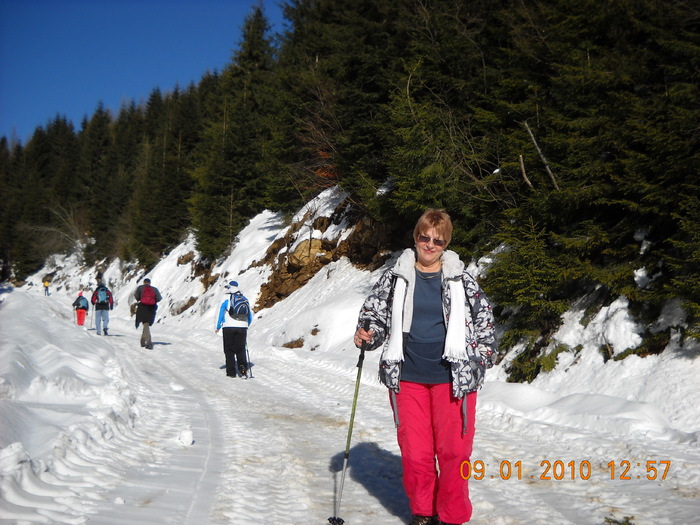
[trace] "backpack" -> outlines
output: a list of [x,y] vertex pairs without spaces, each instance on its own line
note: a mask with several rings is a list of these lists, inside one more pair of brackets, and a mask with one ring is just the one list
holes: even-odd
[[103,287],[98,289],[97,294],[97,303],[100,304],[107,304],[109,300],[108,297],[108,292],[106,288]]
[[249,317],[250,309],[247,299],[239,292],[230,295],[228,313],[234,320],[247,322]]
[[155,305],[157,301],[156,300],[156,295],[154,289],[149,285],[144,285],[141,295],[140,302],[145,305]]
[[88,299],[83,296],[82,296],[77,299],[78,304],[78,309],[86,309],[86,311],[89,307]]

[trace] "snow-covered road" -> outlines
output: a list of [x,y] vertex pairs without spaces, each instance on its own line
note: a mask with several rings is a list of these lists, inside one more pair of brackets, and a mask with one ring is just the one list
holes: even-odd
[[[223,372],[223,353],[184,337],[180,339],[169,333],[170,343],[148,353],[136,347],[136,337],[114,344],[122,361],[152,400],[169,408],[152,412],[167,417],[156,426],[169,432],[171,440],[191,425],[196,443],[190,447],[177,447],[170,457],[171,468],[184,470],[170,477],[177,485],[169,488],[159,479],[142,499],[158,504],[158,494],[182,499],[165,522],[192,523],[323,523],[334,514],[334,493],[339,480],[356,373],[349,355],[349,368],[330,363],[317,354],[271,347],[253,350],[253,380],[227,378]],[[551,422],[490,411],[487,386],[479,409],[473,473],[472,490],[475,508],[473,523],[601,523],[599,516],[629,516],[634,523],[692,523],[700,514],[699,451],[685,443],[658,442]],[[348,471],[339,514],[348,523],[400,524],[410,519],[401,485],[401,468],[386,391],[375,379],[375,356],[369,355],[364,367]],[[121,514],[113,507],[101,513],[107,522]],[[190,472],[187,489],[178,485],[185,472]],[[646,467],[658,468],[657,480]],[[90,520],[101,522],[101,514]]]
[[[226,378],[219,338],[212,332],[157,325],[154,329],[154,351],[139,348],[137,332],[130,321],[113,315],[109,338],[70,326],[70,318],[54,302],[16,291],[6,299],[2,312],[3,327],[28,335],[33,325],[32,343],[44,338],[43,361],[33,363],[69,380],[97,375],[82,357],[92,348],[94,364],[103,366],[106,382],[94,391],[101,397],[93,417],[113,418],[103,406],[127,403],[131,426],[120,422],[97,431],[76,416],[62,433],[64,448],[51,463],[50,475],[38,473],[35,482],[20,481],[4,498],[17,504],[18,493],[35,508],[24,512],[28,522],[119,524],[123,523],[242,524],[263,523],[286,524],[325,523],[334,513],[334,499],[340,475],[356,375],[356,352],[352,349],[330,358],[325,352],[264,346],[251,336],[252,379]],[[651,432],[635,437],[628,426],[651,421],[632,412],[644,406],[630,402],[627,413],[615,407],[606,415],[602,407],[593,415],[591,395],[581,397],[578,413],[573,405],[554,415],[550,396],[530,386],[491,382],[481,391],[473,468],[471,485],[475,524],[603,523],[605,518],[629,516],[634,524],[695,523],[700,500],[700,451],[696,445]],[[376,381],[376,354],[366,355],[348,468],[339,515],[348,523],[402,524],[410,518],[401,484],[401,467],[386,390]],[[34,404],[45,414],[48,384],[34,383]],[[647,479],[647,461],[659,470],[656,481]],[[603,395],[596,401],[610,405],[622,400]],[[52,406],[56,420],[61,425],[60,407]],[[18,508],[3,501],[5,509],[16,513]],[[530,409],[544,400],[549,408]],[[51,347],[64,349],[50,358]],[[586,423],[593,417],[600,425]]]
[[[144,523],[287,523],[326,522],[334,513],[335,482],[339,482],[356,370],[317,358],[318,354],[281,348],[254,349],[251,353],[253,379],[226,378],[220,343],[209,334],[178,333],[169,329],[166,344],[154,329],[154,351],[140,349],[136,333],[113,318],[111,333],[128,332],[124,335],[100,339],[112,345],[135,396],[144,425],[136,424],[141,440],[131,446],[155,450],[153,460],[132,468],[133,484],[127,480],[107,498],[106,505],[90,518],[90,523],[124,523],[128,517]],[[373,364],[365,368],[353,435],[354,447],[343,492],[342,516],[362,515],[374,523],[403,523],[407,515],[401,484],[398,451],[394,443],[391,417],[384,389],[376,383]],[[365,463],[371,468],[354,483],[356,469]],[[194,444],[185,447],[186,438],[190,429]],[[92,330],[86,336],[97,337]]]

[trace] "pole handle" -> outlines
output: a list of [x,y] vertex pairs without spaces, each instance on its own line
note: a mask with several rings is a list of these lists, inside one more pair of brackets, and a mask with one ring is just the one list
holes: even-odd
[[[368,342],[363,340],[361,345],[359,359],[358,358],[357,368],[361,368],[363,363]],[[363,328],[366,332],[369,331],[370,325],[370,319],[365,319],[363,326]]]

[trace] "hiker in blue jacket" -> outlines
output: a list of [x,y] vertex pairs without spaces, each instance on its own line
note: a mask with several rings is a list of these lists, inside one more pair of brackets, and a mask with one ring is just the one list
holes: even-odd
[[99,282],[97,287],[91,298],[91,302],[94,306],[95,321],[97,333],[97,335],[102,335],[102,330],[105,336],[108,336],[109,311],[113,309],[113,298],[111,293],[103,282]]
[[246,357],[247,328],[252,322],[252,312],[247,298],[240,292],[237,281],[231,281],[225,285],[226,296],[221,304],[218,314],[216,325],[216,334],[223,328],[223,344],[226,361],[226,376],[235,378],[237,373],[246,378],[249,364]]
[[89,309],[89,304],[87,298],[84,297],[83,291],[80,291],[78,296],[72,305],[75,310],[76,314],[76,322],[78,326],[84,326],[85,318]]

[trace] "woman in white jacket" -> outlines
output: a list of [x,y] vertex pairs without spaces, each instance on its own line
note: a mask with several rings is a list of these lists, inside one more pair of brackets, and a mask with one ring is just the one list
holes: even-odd
[[237,281],[230,281],[225,287],[228,297],[224,298],[218,311],[216,323],[216,333],[223,329],[223,344],[226,362],[226,373],[228,377],[236,378],[238,373],[243,377],[247,377],[249,366],[246,349],[247,345],[247,330],[252,321],[252,311],[248,299],[240,292]]
[[[380,379],[390,390],[403,466],[403,480],[413,516],[411,525],[444,524],[462,524],[470,519],[472,512],[467,482],[460,473],[463,463],[470,460],[475,429],[476,392],[483,384],[485,369],[491,367],[496,354],[496,341],[493,315],[487,298],[456,253],[446,249],[451,239],[452,225],[449,215],[441,210],[429,209],[421,216],[414,229],[415,248],[404,250],[394,266],[381,276],[361,308],[354,340],[359,349],[364,340],[370,349],[383,348],[380,363]],[[367,332],[362,328],[366,319],[371,322]]]

